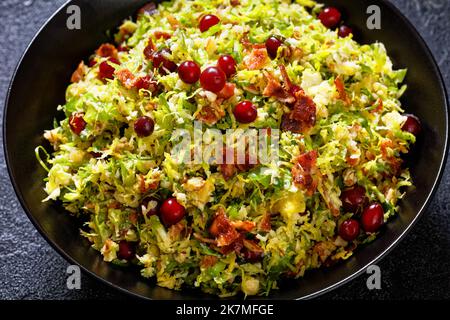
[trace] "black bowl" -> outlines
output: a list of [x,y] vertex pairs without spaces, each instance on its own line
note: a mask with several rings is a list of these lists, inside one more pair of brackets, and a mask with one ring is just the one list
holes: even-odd
[[[152,282],[141,277],[136,269],[117,267],[103,261],[98,253],[89,247],[88,242],[79,235],[80,223],[65,212],[60,205],[40,202],[46,196],[43,190],[44,171],[35,159],[34,148],[45,143],[42,138],[43,130],[52,127],[53,118],[61,115],[56,112],[56,105],[64,103],[64,93],[72,72],[81,59],[88,57],[101,43],[110,40],[105,30],[114,30],[124,18],[133,14],[146,0],[123,1],[111,0],[74,0],[66,4],[52,16],[30,44],[21,60],[10,85],[4,118],[4,147],[10,176],[17,195],[30,220],[53,247],[71,263],[79,264],[87,273],[119,289],[140,297],[156,299],[201,299],[214,297],[191,290],[177,292],[158,287]],[[383,0],[335,1],[325,1],[341,9],[347,22],[356,30],[357,40],[364,43],[380,41],[385,44],[396,68],[408,67],[409,71],[406,80],[409,88],[402,100],[407,111],[420,117],[424,130],[415,147],[415,151],[408,161],[416,187],[409,190],[406,197],[401,202],[401,213],[390,222],[376,241],[356,252],[352,258],[329,268],[308,272],[303,279],[284,284],[270,295],[270,299],[289,299],[313,297],[342,284],[364,271],[367,266],[374,263],[392,249],[406,234],[424,211],[436,189],[442,173],[447,152],[448,118],[446,90],[437,66],[427,46],[413,27],[394,6]],[[68,30],[66,26],[68,5],[78,5],[81,9],[82,21],[80,30]],[[374,4],[381,9],[382,28],[378,30],[367,30],[367,7]]]

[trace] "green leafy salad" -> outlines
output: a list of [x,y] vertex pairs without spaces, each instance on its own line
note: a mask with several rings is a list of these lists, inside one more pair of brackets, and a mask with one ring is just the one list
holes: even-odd
[[[78,64],[66,92],[66,103],[57,108],[65,115],[43,134],[54,150],[44,159],[40,157],[46,153],[43,147],[36,148],[37,159],[48,172],[45,182],[46,201],[60,201],[67,211],[86,222],[80,232],[106,260],[121,267],[139,265],[143,277],[154,278],[159,286],[177,290],[190,287],[223,297],[235,295],[266,295],[279,286],[282,279],[304,277],[306,270],[328,266],[349,258],[356,248],[375,239],[387,221],[398,212],[398,202],[411,182],[409,171],[403,164],[402,155],[408,153],[420,131],[420,120],[413,115],[405,114],[399,100],[407,86],[402,84],[407,70],[395,70],[383,44],[360,45],[354,40],[351,28],[343,24],[339,10],[308,0],[172,0],[158,5],[148,4],[140,9],[136,19],[125,20],[110,43],[102,44],[89,59]],[[251,160],[251,144],[219,142],[221,153],[185,162],[200,150],[195,135],[204,143],[210,130],[224,135],[230,131],[263,133],[271,144],[272,161]],[[179,132],[192,137],[181,149]],[[237,148],[244,145],[244,160],[236,161]]]

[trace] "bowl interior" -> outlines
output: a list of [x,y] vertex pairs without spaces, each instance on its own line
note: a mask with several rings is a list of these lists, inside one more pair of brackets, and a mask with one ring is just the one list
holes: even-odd
[[[110,41],[105,31],[115,29],[125,17],[131,16],[146,0],[125,1],[105,0],[94,1],[75,0],[57,12],[35,38],[21,61],[11,85],[4,118],[4,139],[7,161],[14,187],[23,206],[32,221],[50,243],[66,258],[77,263],[90,273],[123,290],[139,296],[155,299],[186,299],[213,298],[197,291],[188,290],[177,292],[155,286],[154,282],[142,278],[137,270],[117,267],[103,261],[98,253],[89,247],[89,243],[79,235],[80,223],[70,216],[57,204],[40,202],[45,196],[42,180],[46,174],[35,159],[34,150],[39,144],[49,147],[42,138],[43,130],[52,127],[53,119],[62,115],[56,112],[56,105],[64,103],[65,88],[68,84],[71,74],[81,59],[87,58],[102,42]],[[422,121],[424,129],[422,136],[408,160],[416,187],[409,190],[406,197],[401,202],[401,213],[389,223],[383,233],[375,242],[358,251],[347,261],[326,269],[311,271],[301,280],[290,282],[271,294],[270,299],[290,299],[314,296],[344,282],[360,272],[390,249],[412,225],[428,201],[439,179],[446,154],[448,114],[445,89],[435,62],[421,39],[410,25],[393,6],[381,0],[357,1],[336,0],[327,2],[341,9],[344,13],[344,18],[356,31],[356,37],[359,42],[368,43],[380,41],[385,44],[396,68],[408,67],[409,71],[406,80],[409,88],[402,100],[406,112],[416,114]],[[76,3],[81,9],[82,21],[80,30],[69,30],[66,26],[67,16],[66,7]],[[382,29],[370,30],[366,27],[368,6],[374,4],[380,8]]]

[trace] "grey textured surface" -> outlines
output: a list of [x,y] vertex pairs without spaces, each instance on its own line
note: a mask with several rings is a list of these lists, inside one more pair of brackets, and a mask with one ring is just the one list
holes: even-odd
[[[68,263],[55,252],[36,231],[20,206],[11,185],[4,161],[3,148],[0,152],[0,299],[122,299],[124,295],[84,275],[81,290],[67,290],[66,285],[66,270]],[[382,289],[369,291],[365,285],[366,276],[361,276],[338,289],[321,297],[328,299],[425,299],[450,298],[450,204],[447,199],[450,191],[450,173],[447,169],[437,194],[427,212],[412,231],[379,265],[382,272]],[[0,102],[3,103],[12,73],[23,51],[35,33],[50,15],[65,1],[61,0],[1,0],[0,5]],[[395,5],[413,22],[432,50],[440,66],[448,88],[450,83],[449,47],[450,37],[450,0],[391,0]],[[3,114],[3,106],[0,110]]]

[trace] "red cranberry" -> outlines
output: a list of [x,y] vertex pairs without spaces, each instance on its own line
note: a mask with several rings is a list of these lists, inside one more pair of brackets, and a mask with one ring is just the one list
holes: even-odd
[[71,131],[77,135],[81,135],[80,134],[85,128],[87,124],[85,120],[83,119],[84,113],[73,113],[69,118],[69,124]]
[[220,92],[223,88],[225,86],[226,80],[226,76],[224,72],[220,69],[216,67],[208,67],[201,73],[200,80],[201,85],[203,89],[216,93]]
[[119,259],[128,260],[130,260],[134,258],[135,252],[135,245],[125,240],[123,240],[119,242],[119,249],[117,255]]
[[144,137],[148,136],[152,134],[154,130],[154,120],[146,116],[141,116],[143,117],[138,118],[134,124],[134,129],[136,133],[139,137]]
[[178,74],[181,80],[186,83],[190,84],[194,84],[195,83],[199,80],[201,71],[199,66],[193,61],[184,61],[186,62],[181,63],[178,69]]
[[358,237],[360,230],[359,222],[357,220],[353,219],[349,219],[342,222],[342,223],[339,229],[339,233],[340,237],[347,241],[352,241],[356,239]]
[[163,222],[166,226],[170,226],[177,223],[182,220],[185,215],[185,208],[180,204],[179,204],[175,198],[167,198],[162,204],[160,208],[160,212],[161,218]]
[[99,66],[99,73],[98,75],[100,79],[113,79],[114,71],[115,73],[115,68],[108,63],[108,62],[116,64],[120,64],[120,63],[117,59],[113,58],[108,58],[108,60],[102,62]]
[[204,32],[208,30],[213,26],[219,23],[220,21],[220,20],[217,16],[209,14],[202,17],[199,24],[199,28],[201,32]]
[[416,136],[417,136],[420,134],[421,130],[421,124],[419,118],[414,115],[410,114],[407,115],[407,119],[403,125],[402,128],[403,131],[406,131]]
[[337,26],[341,19],[341,14],[339,10],[333,7],[327,7],[318,16],[322,23],[322,24],[328,28],[332,28],[336,26]]
[[225,73],[227,77],[230,77],[236,73],[236,63],[234,59],[231,55],[223,55],[219,57],[218,62],[218,67]]
[[152,57],[153,65],[154,68],[157,68],[162,75],[166,75],[169,72],[174,72],[177,70],[178,66],[173,62],[167,59],[166,56],[171,54],[170,50],[166,49],[162,49],[158,51],[153,53]]
[[367,201],[366,192],[364,187],[358,186],[354,187],[343,191],[341,195],[341,199],[345,212],[357,213],[362,211],[362,208],[366,205]]
[[235,107],[233,111],[233,113],[237,121],[245,124],[253,122],[257,117],[257,110],[255,106],[249,101],[243,101],[238,103]]
[[268,54],[271,59],[275,59],[277,56],[278,48],[282,45],[282,41],[276,37],[272,36],[267,39],[265,44]]
[[338,36],[342,38],[344,38],[348,36],[353,33],[353,29],[345,25],[343,25],[339,27],[338,32]]
[[379,228],[383,225],[384,221],[384,211],[380,203],[373,203],[364,210],[362,215],[361,217],[361,221],[363,228],[366,232],[370,232],[370,233],[378,231]]

